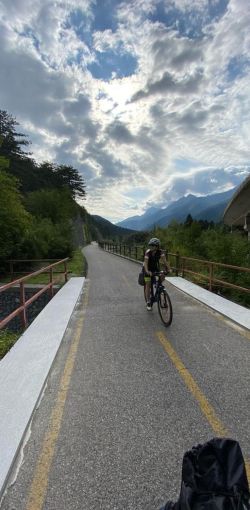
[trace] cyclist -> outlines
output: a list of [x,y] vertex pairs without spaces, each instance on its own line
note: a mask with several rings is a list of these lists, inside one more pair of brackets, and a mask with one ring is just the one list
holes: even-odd
[[[160,271],[160,263],[164,264],[166,272],[170,272],[170,267],[167,262],[165,254],[160,248],[160,240],[157,238],[152,238],[148,243],[148,248],[145,253],[143,266],[145,275],[144,279],[146,287],[145,291],[147,304],[146,305],[148,311],[152,310],[152,305],[150,300],[151,286],[151,281],[152,273]],[[160,277],[162,282],[166,278],[162,274]]]

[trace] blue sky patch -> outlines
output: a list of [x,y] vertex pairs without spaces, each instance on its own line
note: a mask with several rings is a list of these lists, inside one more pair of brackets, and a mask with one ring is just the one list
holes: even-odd
[[193,160],[177,158],[175,159],[174,160],[174,165],[176,169],[176,170],[187,171],[188,171],[193,168],[201,166],[200,165],[200,163],[196,162]]
[[182,36],[187,36],[191,38],[200,38],[203,34],[203,29],[207,24],[220,18],[226,11],[229,0],[220,0],[216,5],[209,2],[207,10],[200,11],[193,9],[182,11],[174,7],[169,8],[167,12],[162,1],[158,3],[153,13],[149,14],[148,18],[153,22],[162,22],[166,27],[174,29]]
[[237,78],[241,77],[245,74],[246,68],[247,67],[249,67],[250,60],[249,60],[242,58],[236,57],[232,57],[234,58],[231,58],[227,68],[227,77],[228,81],[233,81]]
[[220,18],[224,15],[227,9],[228,3],[229,5],[229,0],[219,0],[219,2],[217,3],[209,2],[208,5],[208,11],[210,19],[210,21],[214,20],[214,21]]
[[148,195],[148,189],[143,187],[137,187],[139,188],[134,188],[134,189],[129,191],[127,194],[127,196],[135,200],[135,201],[142,200],[146,199]]
[[116,32],[117,26],[116,9],[122,1],[120,0],[102,0],[101,2],[99,1],[94,4],[92,8],[93,17],[93,31],[103,31],[109,29]]
[[25,37],[31,39],[32,39],[34,45],[37,50],[39,51],[40,45],[39,41],[35,34],[35,33],[32,28],[31,28],[27,26],[24,31],[18,33],[20,36]]
[[92,36],[90,22],[90,18],[84,12],[79,9],[77,9],[73,11],[72,10],[67,20],[64,24],[64,28],[67,29],[73,28],[78,38],[90,47],[92,44]]
[[88,65],[88,68],[94,78],[108,80],[112,78],[112,74],[115,73],[116,77],[120,78],[132,75],[135,71],[137,67],[137,61],[134,57],[127,53],[118,55],[113,52],[109,51],[110,52],[102,52],[104,53],[96,52],[98,61]]

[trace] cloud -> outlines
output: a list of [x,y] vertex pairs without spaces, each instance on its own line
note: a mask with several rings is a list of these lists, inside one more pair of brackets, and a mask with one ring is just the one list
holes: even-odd
[[114,121],[113,123],[108,126],[106,132],[109,137],[114,140],[120,143],[129,144],[135,143],[134,142],[134,138],[128,129],[125,125],[118,121]]
[[137,101],[144,98],[157,94],[171,93],[178,94],[191,94],[198,91],[200,84],[202,80],[202,70],[197,70],[195,74],[187,77],[181,80],[175,80],[171,74],[166,71],[163,75],[161,79],[157,81],[152,83],[148,82],[144,90],[139,91],[131,98],[131,102]]
[[[212,168],[206,168],[202,167],[197,169],[192,169],[188,172],[180,174],[180,173],[173,174],[169,180],[168,185],[161,193],[161,199],[158,198],[157,205],[165,207],[182,196],[187,196],[189,193],[197,196],[203,196],[213,194],[216,188],[216,193],[221,193],[229,190],[239,185],[250,172],[250,166],[246,167]],[[154,204],[153,199],[147,203],[148,208]]]
[[[100,3],[90,0],[64,0],[55,2],[35,0],[3,0],[0,6],[0,67],[0,108],[8,110],[21,123],[20,130],[26,132],[32,142],[33,156],[40,161],[50,159],[75,166],[86,179],[88,197],[86,203],[89,211],[110,218],[122,219],[130,214],[143,212],[148,203],[171,200],[189,192],[196,194],[213,193],[238,184],[249,170],[250,102],[250,37],[249,33],[250,13],[247,0],[139,0],[135,2],[104,0]],[[134,189],[144,189],[139,201],[133,195]]]

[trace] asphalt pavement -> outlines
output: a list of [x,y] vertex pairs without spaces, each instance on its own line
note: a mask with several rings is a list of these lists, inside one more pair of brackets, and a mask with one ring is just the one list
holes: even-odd
[[[222,431],[240,442],[245,459],[250,459],[250,383],[249,362],[250,340],[243,330],[237,330],[208,308],[167,283],[173,306],[173,324],[166,329],[161,322],[156,307],[150,313],[146,310],[142,289],[137,283],[139,265],[103,251],[95,243],[83,249],[88,262],[88,273],[82,298],[75,310],[50,375],[44,395],[32,421],[29,435],[20,455],[8,489],[0,506],[2,510],[157,510],[169,499],[176,499],[180,488],[182,459],[185,451],[195,445],[210,439]],[[188,380],[194,381],[189,387]]]

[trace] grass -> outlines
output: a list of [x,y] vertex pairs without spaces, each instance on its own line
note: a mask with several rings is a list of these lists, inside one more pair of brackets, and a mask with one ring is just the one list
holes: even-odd
[[[82,253],[81,248],[74,251],[72,258],[68,261],[67,266],[68,271],[70,276],[86,276],[87,266],[86,261]],[[18,339],[22,332],[12,332],[6,329],[4,330],[0,330],[0,360],[8,352]],[[41,274],[33,278],[31,278],[26,282],[29,284],[45,284],[49,282],[49,274]],[[58,281],[59,285],[64,283],[64,275],[53,275]],[[61,266],[58,266],[57,270],[65,271],[63,263]],[[6,282],[7,284],[9,281],[9,277]]]
[[0,359],[2,359],[5,355],[11,348],[19,338],[21,333],[19,332],[14,333],[8,330],[1,330],[0,333]]
[[81,249],[78,249],[74,251],[73,256],[70,260],[68,264],[68,270],[71,271],[74,276],[86,276],[87,269],[87,265],[86,260],[82,253]]
[[[82,276],[86,274],[86,261],[84,257],[80,248],[73,252],[73,255],[67,263],[67,268],[69,275],[69,277],[74,276]],[[49,283],[49,274],[44,273],[29,279],[26,283],[33,284],[44,284]],[[64,272],[64,264],[62,264],[57,266],[53,272],[53,279],[61,286],[65,281],[63,274],[56,274],[56,271],[60,271]]]
[[[80,248],[74,251],[72,257],[67,263],[67,269],[69,273],[69,277],[74,276],[86,276],[87,267],[86,260],[83,255]],[[49,273],[43,273],[29,279],[25,282],[28,284],[45,284],[49,283]],[[63,274],[57,274],[56,271],[60,271],[64,272],[64,264],[56,266],[55,271],[53,271],[53,279],[61,286],[65,281]],[[9,283],[10,281],[9,275],[4,277],[5,278],[1,278],[1,283]],[[16,279],[26,275],[15,275],[15,279]],[[50,263],[44,263],[47,265]]]

